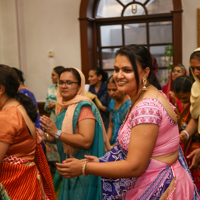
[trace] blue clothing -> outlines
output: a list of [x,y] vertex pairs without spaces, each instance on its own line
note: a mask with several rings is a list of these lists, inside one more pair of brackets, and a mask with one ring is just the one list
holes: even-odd
[[[37,110],[37,120],[35,122],[35,127],[38,128],[42,129],[43,131],[43,129],[40,125],[40,115],[36,99],[33,93],[29,90],[25,88],[21,88],[19,91],[19,92],[24,94],[30,98],[31,98],[32,101],[35,106],[36,106]],[[41,141],[41,145],[44,151],[44,143],[42,142]]]
[[[96,176],[92,175],[85,176],[82,175],[74,178],[66,179],[58,174],[57,170],[54,179],[54,185],[56,192],[58,191],[61,183],[62,183],[60,196],[59,199],[62,200],[66,199],[69,200],[102,200],[101,177]],[[83,106],[91,106],[93,113],[95,117],[95,133],[92,145],[91,145],[90,149],[80,149],[72,156],[78,159],[82,159],[85,158],[84,155],[93,155],[99,157],[103,156],[105,152],[104,148],[103,133],[102,125],[100,115],[98,110],[95,105],[88,101],[82,101],[76,106],[73,118],[73,132],[75,133],[77,123],[80,112]],[[60,153],[60,162],[64,161],[69,156],[64,153],[63,145],[60,140],[56,139],[59,155]],[[59,130],[63,129],[62,128],[63,120],[65,116],[66,110],[64,110],[56,116],[56,125]]]
[[23,88],[19,90],[19,92],[24,94],[30,98],[31,98],[32,101],[35,106],[36,106],[37,110],[37,119],[35,123],[35,126],[38,128],[42,129],[42,127],[40,125],[40,115],[36,99],[33,93],[29,90],[25,88]]
[[96,95],[97,95],[98,98],[102,104],[102,105],[106,107],[106,111],[105,112],[101,111],[100,112],[102,118],[106,131],[107,131],[109,123],[109,104],[111,99],[108,93],[107,89],[107,85],[106,83],[102,83],[98,92],[96,93],[95,89],[93,85],[90,86],[89,91],[90,92]]
[[121,105],[119,109],[117,111],[115,108],[115,100],[111,99],[109,106],[111,118],[112,125],[113,123],[112,134],[111,145],[115,144],[117,142],[117,138],[118,132],[128,112],[129,108],[131,104],[131,100],[129,99]]
[[[102,177],[102,182],[103,200],[112,199],[126,199],[126,193],[130,190],[134,188],[139,177],[127,178],[112,179]],[[139,199],[144,200],[149,199],[156,200],[160,199],[167,190],[169,190],[172,182],[175,177],[175,175],[170,168],[172,168],[173,164],[171,165],[166,164],[166,167],[162,169],[162,170],[158,177],[155,177],[155,180],[142,195]],[[99,162],[111,162],[123,160],[126,160],[128,152],[129,151],[125,150],[117,141],[117,145],[103,156],[99,160]],[[191,173],[186,162],[182,152],[181,147],[179,149],[179,155],[178,160],[183,168],[183,173],[187,172],[191,178],[192,179]],[[200,195],[197,189],[195,184],[194,183],[195,189],[194,187],[193,198],[194,200],[198,200]],[[150,160],[146,170],[150,167],[152,161]],[[146,181],[148,185],[148,178]],[[166,174],[170,174],[167,177]],[[132,199],[135,199],[133,195]],[[157,186],[159,185],[160,187]]]

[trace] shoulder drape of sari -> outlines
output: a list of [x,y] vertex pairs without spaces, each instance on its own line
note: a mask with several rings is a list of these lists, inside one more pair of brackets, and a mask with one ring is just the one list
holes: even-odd
[[[65,179],[61,177],[57,171],[54,178],[54,184],[57,195],[59,195],[59,191],[61,186],[60,200],[65,199],[71,199],[92,200],[90,199],[97,200],[101,200],[102,198],[101,182],[101,178],[96,176],[90,175],[86,176],[86,177],[82,175],[74,178],[69,179]],[[83,159],[85,155],[93,155],[99,157],[103,156],[105,152],[104,148],[103,133],[103,129],[99,112],[97,108],[91,102],[87,101],[82,101],[76,106],[73,118],[73,130],[74,134],[77,123],[78,118],[82,107],[85,106],[91,106],[94,115],[96,120],[95,123],[95,132],[93,142],[90,149],[79,149],[73,156],[78,159]],[[63,121],[65,114],[66,110],[61,111],[56,117],[56,124],[57,128],[61,130]],[[68,157],[64,152],[62,141],[56,140],[61,162]]]

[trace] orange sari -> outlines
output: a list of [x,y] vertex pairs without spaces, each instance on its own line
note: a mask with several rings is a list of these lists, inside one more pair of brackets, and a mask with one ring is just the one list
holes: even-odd
[[5,142],[10,144],[10,145],[6,153],[0,166],[0,182],[4,187],[10,197],[14,200],[37,200],[41,199],[52,200],[56,200],[52,179],[47,161],[39,141],[37,141],[37,135],[35,138],[31,136],[27,126],[23,117],[21,113],[16,106],[9,106],[0,112],[0,125],[1,129],[0,134],[0,141]]

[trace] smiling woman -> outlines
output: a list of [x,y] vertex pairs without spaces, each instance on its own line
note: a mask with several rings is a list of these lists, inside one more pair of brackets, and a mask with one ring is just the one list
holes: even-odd
[[[59,87],[59,90],[57,94],[56,119],[55,123],[46,116],[41,117],[42,124],[41,124],[44,129],[49,135],[45,135],[40,131],[41,135],[49,142],[56,142],[61,162],[62,162],[67,158],[74,157],[79,159],[83,159],[85,155],[103,156],[105,152],[104,146],[103,133],[106,139],[105,130],[98,110],[91,100],[84,96],[85,77],[81,71],[75,68],[64,68],[60,74],[58,83]],[[101,187],[101,181],[99,177],[93,175],[88,177],[82,176],[76,177],[78,178],[65,179],[56,172],[54,179],[54,185],[60,200],[67,199],[81,199],[83,200],[98,199],[98,200],[102,198]],[[109,142],[107,148],[110,148]],[[60,188],[61,186],[61,192],[59,195]]]
[[114,67],[114,79],[117,85],[117,89],[121,92],[125,92],[131,97],[132,105],[119,131],[118,136],[117,145],[103,156],[99,158],[91,156],[86,156],[87,161],[83,162],[77,159],[73,158],[66,159],[64,163],[57,165],[58,170],[61,175],[66,178],[89,174],[100,176],[102,177],[102,190],[104,199],[124,199],[129,200],[136,199],[140,199],[144,200],[149,199],[196,199],[200,197],[193,182],[187,165],[183,157],[181,150],[179,152],[179,133],[176,115],[172,107],[164,95],[148,82],[151,75],[152,65],[151,55],[145,47],[137,45],[129,45],[121,48],[117,51]]

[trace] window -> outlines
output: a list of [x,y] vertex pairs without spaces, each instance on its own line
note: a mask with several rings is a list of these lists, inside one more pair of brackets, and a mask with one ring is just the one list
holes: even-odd
[[[81,46],[81,52],[82,70],[85,75],[87,80],[89,70],[94,67],[99,66],[108,71],[112,70],[115,57],[115,53],[117,49],[124,45],[134,43],[146,46],[157,59],[159,64],[162,69],[166,68],[164,55],[165,47],[170,44],[173,44],[174,48],[174,55],[173,59],[175,64],[182,62],[182,20],[181,16],[182,12],[182,7],[181,0],[81,0],[80,13],[80,18],[79,16],[80,24]],[[163,69],[158,71],[164,71]]]
[[[165,47],[169,45],[173,45],[173,32],[172,28],[173,18],[171,11],[173,8],[172,1],[166,0],[139,0],[135,1],[129,0],[100,0],[98,7],[96,16],[98,41],[97,45],[98,53],[98,60],[99,66],[106,70],[112,70],[114,62],[115,55],[114,54],[116,50],[122,46],[130,44],[137,44],[142,45],[147,47],[150,51],[156,58],[158,62],[159,67],[166,67],[164,52],[165,52]],[[165,13],[165,16],[162,14]]]

